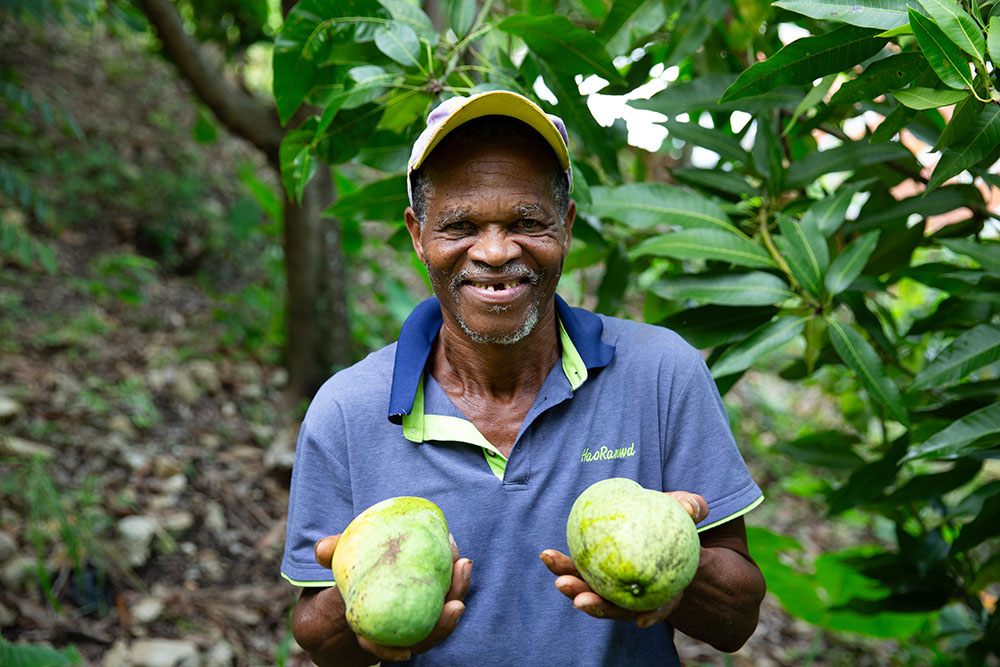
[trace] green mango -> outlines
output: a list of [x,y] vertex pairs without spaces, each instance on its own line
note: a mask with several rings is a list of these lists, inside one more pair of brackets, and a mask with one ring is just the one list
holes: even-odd
[[567,540],[571,556],[579,572],[594,592],[616,605],[635,611],[652,610],[664,604],[684,589],[694,577],[700,557],[700,543],[694,523],[682,505],[672,497],[662,492],[647,489],[627,478],[610,478],[595,483],[582,492],[573,504],[567,523]]
[[346,604],[346,620],[355,633],[376,643],[394,646],[410,646],[427,638],[440,616],[452,577],[453,556],[447,523],[442,512],[434,503],[420,497],[395,497],[375,504],[358,515],[342,533],[335,550],[331,565],[336,583]]

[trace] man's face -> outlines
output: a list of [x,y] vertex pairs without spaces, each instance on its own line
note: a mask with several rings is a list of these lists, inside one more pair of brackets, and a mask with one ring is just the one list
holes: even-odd
[[569,245],[575,206],[571,201],[564,220],[560,218],[550,185],[555,159],[543,143],[521,138],[497,144],[479,144],[464,141],[442,142],[426,166],[432,189],[426,200],[427,219],[422,231],[410,208],[405,219],[417,253],[426,266],[435,292],[444,308],[472,340],[483,343],[513,343],[524,338],[553,305],[553,298]]

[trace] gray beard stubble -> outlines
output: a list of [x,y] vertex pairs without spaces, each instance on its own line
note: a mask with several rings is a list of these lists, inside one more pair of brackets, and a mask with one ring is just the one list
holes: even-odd
[[[494,336],[471,329],[458,313],[455,314],[458,323],[469,338],[476,343],[489,344],[512,345],[525,338],[534,328],[537,324],[539,319],[539,305],[537,299],[532,303],[526,319],[519,330],[511,334],[503,336]],[[480,274],[490,273],[490,269],[482,268],[469,268],[461,271],[453,276],[448,287],[456,303],[460,301],[460,287],[470,278]],[[499,272],[527,279],[533,286],[537,286],[541,280],[541,276],[527,267],[513,260],[499,268]],[[508,310],[509,306],[496,305],[489,308],[490,312],[500,313]],[[428,265],[428,274],[433,276]]]

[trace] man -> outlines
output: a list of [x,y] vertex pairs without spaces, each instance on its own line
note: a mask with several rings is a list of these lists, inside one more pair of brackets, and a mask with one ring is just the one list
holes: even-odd
[[[733,442],[722,403],[700,354],[670,331],[569,308],[555,293],[575,218],[567,140],[562,122],[515,93],[499,91],[447,101],[433,111],[410,159],[406,222],[417,256],[426,265],[436,297],[420,303],[404,324],[399,340],[331,378],[316,395],[301,429],[293,477],[283,577],[304,588],[293,619],[293,634],[318,665],[361,665],[397,660],[430,665],[678,665],[672,630],[676,628],[728,652],[738,649],[754,630],[765,584],[748,551],[742,515],[762,500]],[[437,626],[417,647],[380,647],[352,633],[344,618],[344,604],[328,569],[337,537],[355,515],[381,499],[405,495],[423,496],[441,506],[457,544],[452,586]],[[684,503],[701,530],[701,559],[695,579],[685,591],[659,609],[638,614],[614,606],[590,590],[565,552],[565,526],[571,503],[591,482],[610,477],[629,477],[648,488],[670,492]]]

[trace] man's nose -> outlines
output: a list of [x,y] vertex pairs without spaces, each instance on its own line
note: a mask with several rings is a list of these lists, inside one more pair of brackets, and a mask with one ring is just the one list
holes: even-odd
[[522,247],[503,228],[488,228],[478,234],[475,242],[468,252],[469,258],[475,261],[484,263],[493,266],[501,266],[511,260],[519,258],[522,254]]

